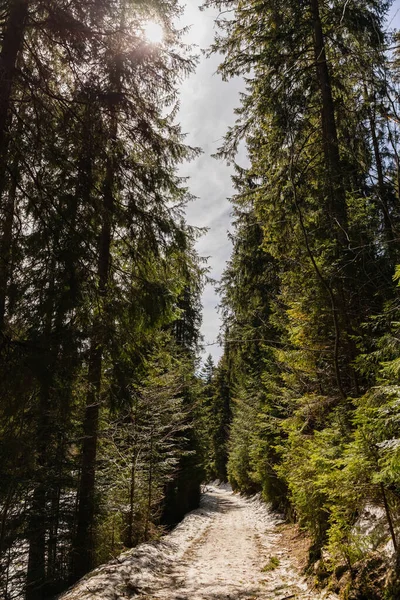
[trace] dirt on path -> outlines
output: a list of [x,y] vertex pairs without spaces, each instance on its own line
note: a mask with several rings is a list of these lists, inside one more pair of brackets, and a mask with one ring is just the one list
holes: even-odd
[[152,544],[144,544],[94,571],[63,596],[62,600],[126,600],[134,598],[146,600],[297,600],[336,600],[336,595],[311,590],[296,564],[284,536],[279,531],[279,520],[258,498],[246,499],[236,494],[227,486],[209,486],[203,494],[201,508],[189,514],[180,525],[160,541]]

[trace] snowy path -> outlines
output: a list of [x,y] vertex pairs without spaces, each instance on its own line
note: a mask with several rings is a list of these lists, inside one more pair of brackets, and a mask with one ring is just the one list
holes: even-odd
[[[144,544],[93,572],[62,597],[63,600],[126,600],[134,598],[146,600],[292,600],[335,600],[335,595],[321,594],[310,589],[290,558],[290,548],[286,548],[282,536],[277,529],[278,521],[260,501],[245,499],[233,493],[226,487],[209,487],[203,498],[201,508],[189,514],[180,525],[160,542],[153,544]],[[265,569],[266,565],[274,566],[271,570]]]

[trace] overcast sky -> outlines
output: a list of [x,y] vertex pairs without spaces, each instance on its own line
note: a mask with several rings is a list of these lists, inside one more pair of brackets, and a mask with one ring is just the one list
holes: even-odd
[[[181,108],[179,118],[183,131],[188,134],[187,144],[202,147],[203,153],[198,159],[183,167],[182,174],[190,177],[189,188],[198,199],[190,204],[187,210],[188,222],[193,225],[209,228],[209,232],[199,240],[197,247],[200,255],[209,257],[210,276],[218,281],[231,254],[231,245],[226,234],[231,228],[231,206],[228,199],[233,193],[231,182],[232,168],[222,162],[211,157],[220,145],[227,129],[234,121],[234,110],[239,104],[239,93],[243,88],[243,82],[239,79],[225,83],[216,72],[221,57],[215,56],[209,59],[202,56],[195,73],[184,82],[181,91]],[[202,49],[207,48],[213,40],[215,31],[214,21],[217,14],[216,10],[199,11],[200,0],[185,0],[186,8],[182,25],[192,25],[187,40]],[[211,353],[216,363],[222,353],[222,348],[214,343],[218,335],[220,323],[217,307],[219,300],[213,287],[208,285],[203,295],[203,322],[202,331],[204,338],[206,354]],[[390,15],[391,27],[400,28],[400,0],[395,0]],[[245,153],[238,158],[239,164],[245,164]]]
[[[197,246],[199,254],[209,258],[210,276],[218,281],[232,250],[226,234],[230,227],[231,206],[228,199],[232,194],[231,178],[232,168],[211,156],[222,143],[222,139],[228,127],[234,120],[234,108],[239,105],[238,93],[243,87],[242,80],[235,80],[225,84],[216,72],[220,60],[218,56],[207,59],[202,55],[196,72],[184,82],[181,91],[181,108],[179,118],[183,131],[188,134],[187,143],[202,148],[203,154],[197,159],[183,167],[182,174],[190,177],[189,188],[198,199],[190,204],[187,210],[188,222],[193,225],[209,228],[209,232],[200,239]],[[186,0],[187,5],[183,23],[192,26],[187,39],[198,46],[198,50],[206,48],[212,43],[215,31],[214,20],[218,13],[214,10],[198,11],[199,0]],[[202,331],[205,344],[213,344],[218,336],[220,321],[217,311],[218,298],[212,285],[208,285],[203,295],[203,324]],[[216,363],[223,351],[217,344],[204,347],[206,354],[211,353]]]

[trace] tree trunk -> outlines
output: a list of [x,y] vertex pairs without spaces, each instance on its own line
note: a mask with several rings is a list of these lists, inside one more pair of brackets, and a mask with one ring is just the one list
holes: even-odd
[[1,518],[0,533],[0,556],[1,556],[5,547],[6,534],[7,530],[7,518],[11,507],[14,494],[14,491],[11,485],[6,496],[4,502],[2,506]]
[[383,501],[386,515],[389,528],[391,536],[394,549],[394,550],[397,554],[397,541],[396,537],[393,523],[389,506],[385,489],[383,483],[381,483],[380,486]]
[[149,528],[151,517],[152,497],[153,481],[154,457],[153,448],[154,442],[153,425],[150,432],[150,457],[149,468],[148,491],[148,495],[146,516],[144,532],[144,540],[147,541],[149,534]]
[[14,215],[14,206],[16,181],[12,182],[11,190],[6,201],[3,200],[6,187],[7,173],[8,152],[10,137],[11,109],[11,98],[15,80],[17,60],[22,48],[28,14],[29,0],[12,0],[7,21],[5,27],[3,41],[0,56],[0,212],[5,215],[1,233],[0,252],[0,333],[4,332],[4,319],[12,241],[12,230]]
[[[99,283],[98,293],[100,309],[94,320],[90,344],[88,374],[88,387],[83,425],[84,439],[82,451],[81,476],[78,497],[77,529],[73,551],[73,579],[78,579],[90,570],[94,565],[94,541],[93,537],[95,520],[95,480],[98,432],[103,355],[106,330],[107,303],[111,258],[112,228],[115,204],[114,194],[116,167],[116,149],[118,133],[118,100],[115,100],[110,109],[109,150],[106,163],[106,170],[103,189],[102,222],[99,243],[98,279]],[[115,97],[121,97],[121,57],[116,48],[114,61],[110,66],[110,91],[115,93]],[[120,25],[122,30],[125,22],[125,2],[122,2]]]
[[377,172],[378,186],[379,199],[382,207],[384,228],[385,235],[388,245],[388,251],[389,255],[393,260],[393,256],[395,248],[395,238],[387,200],[387,194],[385,186],[383,166],[381,156],[378,139],[376,132],[376,122],[370,106],[368,108],[368,112],[375,162]]
[[[51,509],[49,523],[48,555],[47,568],[47,580],[53,582],[55,581],[57,574],[57,558],[58,536],[59,529],[60,507],[61,488],[55,481],[52,486]],[[62,458],[57,456],[56,461],[60,466]],[[61,479],[61,474],[59,474],[59,478]]]
[[36,474],[37,482],[33,494],[32,502],[29,508],[28,530],[29,550],[27,577],[26,600],[42,600],[45,596],[46,574],[46,535],[48,526],[47,511],[47,474],[49,462],[49,454],[51,450],[51,424],[49,415],[50,409],[50,388],[51,370],[44,374],[46,380],[42,385],[38,415],[38,422],[36,436],[38,441],[37,452],[38,457]]
[[45,597],[46,577],[46,537],[48,526],[47,506],[49,478],[48,472],[51,467],[52,442],[51,391],[54,370],[53,363],[54,349],[51,344],[51,337],[54,312],[55,277],[55,259],[52,258],[50,268],[51,277],[49,285],[48,295],[46,299],[46,314],[43,335],[43,341],[47,350],[40,366],[40,371],[38,375],[41,385],[37,418],[36,441],[37,462],[35,475],[36,479],[32,502],[28,510],[28,529],[29,551],[27,577],[26,600],[41,600]]
[[73,579],[78,579],[91,569],[93,562],[93,532],[95,512],[95,478],[97,447],[99,412],[102,363],[103,348],[100,342],[98,329],[100,324],[96,323],[93,329],[89,362],[88,379],[88,390],[86,400],[86,407],[83,424],[84,438],[82,452],[81,477],[79,487],[79,493],[76,536],[73,555]]
[[43,483],[38,485],[34,491],[31,505],[29,511],[30,512],[28,536],[29,542],[29,554],[26,585],[26,595],[25,600],[43,600],[44,594],[46,563],[45,557],[46,551],[46,543],[45,539],[46,527],[46,490]]
[[5,28],[1,52],[0,53],[0,205],[4,191],[7,163],[7,155],[8,151],[11,99],[16,72],[16,67],[18,56],[22,48],[28,14],[28,10],[29,0],[13,0],[10,7],[8,19]]
[[0,242],[0,332],[5,331],[5,318],[7,294],[10,276],[12,257],[13,235],[13,230],[15,211],[16,194],[18,182],[19,156],[14,159],[14,164],[11,171],[12,177],[7,199],[4,203],[4,207],[2,210],[4,218]]
[[347,211],[345,194],[342,179],[342,170],[340,156],[332,90],[326,54],[324,37],[319,8],[319,0],[310,0],[314,31],[314,51],[317,80],[321,98],[321,115],[324,157],[328,176],[328,187],[327,191],[328,197],[327,209],[330,221],[338,243],[343,247],[347,245],[346,235],[347,227]]
[[128,547],[134,547],[133,538],[134,512],[135,489],[136,483],[136,457],[135,453],[132,457],[131,473],[130,486],[130,506],[129,515],[128,534],[128,538],[127,543]]
[[115,167],[114,160],[114,148],[117,131],[116,117],[114,116],[111,135],[112,145],[108,159],[104,186],[102,224],[99,245],[99,259],[98,266],[99,288],[98,293],[101,306],[100,313],[95,319],[93,326],[90,344],[88,375],[88,387],[83,425],[84,437],[82,452],[81,475],[78,506],[77,529],[73,554],[73,579],[78,579],[91,569],[93,565],[93,533],[95,514],[95,479],[100,399],[103,353],[105,335],[104,320],[106,312],[105,306],[108,290],[110,262],[110,254],[112,234],[112,218],[114,207],[114,199],[113,195]]

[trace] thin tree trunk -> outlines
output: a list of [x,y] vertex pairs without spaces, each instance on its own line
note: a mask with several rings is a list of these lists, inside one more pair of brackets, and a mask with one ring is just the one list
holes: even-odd
[[133,535],[134,513],[134,502],[135,498],[136,478],[136,463],[137,457],[135,453],[132,457],[131,473],[130,484],[130,509],[129,514],[128,537],[128,547],[133,547]]
[[133,432],[133,437],[130,443],[133,449],[132,456],[130,487],[130,505],[128,529],[128,547],[133,547],[133,536],[134,514],[134,506],[136,487],[136,466],[140,452],[140,446],[138,449],[137,430],[138,406],[138,400],[135,398],[134,405],[131,415]]
[[378,186],[379,199],[382,207],[385,236],[388,243],[388,248],[389,256],[393,257],[395,237],[386,196],[383,167],[378,140],[376,132],[376,123],[370,105],[368,108],[368,112],[375,162],[377,172]]
[[7,521],[8,513],[10,509],[12,504],[13,493],[13,489],[10,485],[6,498],[2,507],[1,521],[0,534],[0,555],[1,557],[5,544],[7,525]]
[[[59,528],[60,506],[60,501],[61,491],[60,486],[56,483],[53,484],[51,503],[51,516],[49,524],[48,556],[47,571],[47,580],[53,582],[55,581],[56,576],[58,533]],[[62,460],[60,456],[58,456],[58,461]]]
[[46,574],[46,534],[48,525],[47,520],[47,483],[46,479],[47,473],[46,464],[48,460],[47,455],[50,433],[49,408],[49,382],[42,387],[39,414],[39,423],[37,431],[38,443],[38,456],[37,475],[38,481],[34,490],[32,502],[29,508],[29,522],[28,529],[29,551],[27,575],[26,600],[41,600],[45,597]]
[[30,508],[29,529],[28,533],[29,545],[29,554],[26,585],[26,593],[25,600],[42,600],[44,596],[44,592],[46,569],[45,553],[46,549],[45,537],[46,525],[46,491],[44,485],[39,484],[34,492]]
[[5,590],[6,598],[8,598],[8,588],[10,580],[10,575],[11,555],[11,548],[8,549],[7,566],[6,575]]
[[391,145],[393,152],[393,158],[395,162],[396,166],[396,179],[395,183],[396,191],[396,196],[397,202],[400,202],[400,158],[397,147],[397,142],[393,135],[392,130],[391,132],[389,121],[387,124],[387,135]]
[[95,319],[93,326],[90,345],[88,375],[88,389],[86,401],[86,407],[83,424],[84,436],[82,452],[81,477],[79,491],[77,526],[73,560],[73,575],[76,580],[91,569],[93,565],[93,533],[95,513],[95,478],[101,385],[104,342],[104,329],[105,307],[108,290],[112,231],[112,217],[114,209],[114,177],[115,171],[114,148],[117,132],[117,122],[114,114],[111,134],[112,146],[108,157],[103,199],[102,226],[100,237],[98,270],[99,284],[99,301],[102,305],[100,313]]
[[5,331],[5,318],[7,294],[10,276],[13,240],[13,229],[15,213],[16,193],[18,183],[19,155],[15,158],[12,170],[12,178],[7,198],[3,209],[4,219],[0,243],[0,332]]
[[[77,579],[89,571],[94,565],[95,488],[96,463],[102,375],[102,368],[106,329],[104,323],[107,313],[107,303],[111,258],[112,227],[115,203],[114,194],[116,167],[116,148],[118,133],[118,99],[110,108],[110,117],[109,148],[103,190],[102,223],[99,244],[98,278],[99,282],[98,294],[100,305],[99,313],[94,320],[90,343],[88,373],[88,388],[86,400],[86,408],[83,422],[84,438],[82,450],[81,475],[78,497],[77,529],[73,552],[73,578]],[[117,97],[121,97],[121,70],[120,55],[116,48],[115,60],[114,64],[110,65],[110,87],[112,92],[116,92]],[[125,21],[125,2],[122,2],[120,25],[122,31]]]
[[396,553],[397,551],[397,541],[396,537],[393,523],[388,502],[386,492],[383,483],[380,484],[380,485],[382,497],[389,528],[392,540],[393,546]]
[[26,600],[41,600],[45,597],[46,575],[46,535],[48,527],[47,507],[48,487],[48,468],[51,463],[51,452],[52,424],[50,414],[51,390],[53,375],[53,360],[54,350],[51,346],[51,336],[54,312],[55,274],[55,260],[52,256],[50,268],[51,277],[46,304],[46,317],[43,336],[47,352],[42,365],[40,397],[36,434],[37,446],[36,484],[33,494],[32,504],[29,509],[28,529],[29,551],[27,577]]
[[326,54],[324,37],[319,8],[319,0],[310,0],[314,31],[314,51],[317,79],[321,97],[321,114],[324,156],[328,177],[328,204],[327,209],[336,238],[341,246],[347,246],[346,234],[347,228],[347,211],[345,195],[342,179],[342,170],[340,156],[332,90]]
[[148,494],[147,511],[145,525],[144,538],[146,542],[148,538],[149,529],[149,525],[151,517],[152,494],[153,480],[153,442],[154,444],[153,435],[153,425],[150,432],[150,458],[149,471],[148,490]]
[[4,192],[7,164],[7,157],[9,141],[10,137],[9,134],[11,99],[15,79],[18,56],[22,48],[28,14],[29,0],[13,0],[10,7],[8,19],[5,28],[2,46],[0,54],[0,204]]

